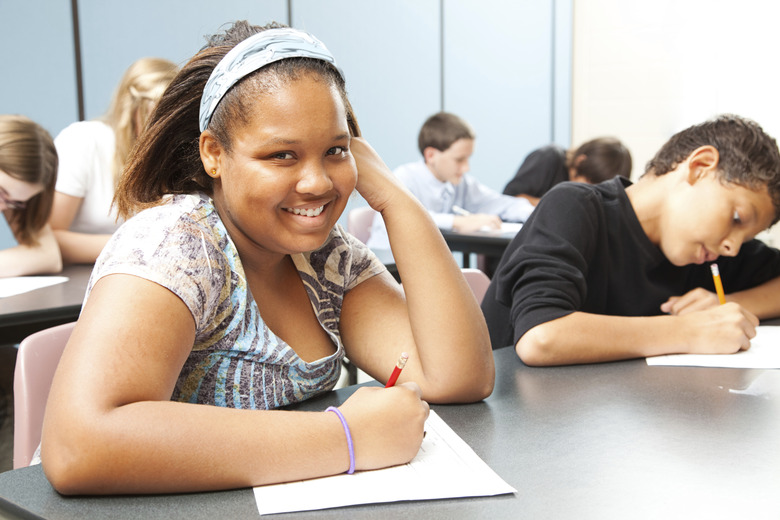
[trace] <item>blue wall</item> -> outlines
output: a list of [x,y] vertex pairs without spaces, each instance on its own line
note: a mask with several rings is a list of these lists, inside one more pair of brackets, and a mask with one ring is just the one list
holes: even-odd
[[[95,118],[106,110],[114,87],[128,65],[141,56],[160,56],[182,64],[204,44],[203,35],[217,32],[222,24],[241,18],[260,25],[275,20],[312,32],[327,44],[346,74],[348,90],[364,134],[392,168],[419,157],[415,142],[420,125],[429,115],[442,109],[459,114],[473,125],[478,136],[471,172],[492,188],[502,189],[526,154],[534,148],[552,142],[570,146],[572,0],[262,0],[132,0],[77,0],[85,119]],[[3,50],[5,78],[0,84],[0,113],[22,113],[39,122],[54,135],[79,116],[77,77],[71,0],[47,0],[45,9],[30,0],[1,0],[0,5],[0,46]],[[366,204],[356,195],[349,207]]]

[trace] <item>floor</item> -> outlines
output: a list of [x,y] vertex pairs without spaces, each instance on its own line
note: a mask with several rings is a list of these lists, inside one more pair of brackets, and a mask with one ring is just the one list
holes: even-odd
[[16,345],[0,345],[0,472],[4,472],[13,468],[13,376],[17,350]]

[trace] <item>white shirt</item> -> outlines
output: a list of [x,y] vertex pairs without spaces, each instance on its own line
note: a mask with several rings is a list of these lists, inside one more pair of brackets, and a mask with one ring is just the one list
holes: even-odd
[[113,130],[102,121],[82,121],[70,125],[61,131],[54,141],[58,153],[59,163],[56,191],[75,197],[82,198],[82,204],[69,229],[76,232],[98,234],[112,234],[122,222],[116,222],[116,212],[111,206],[115,189],[112,165],[115,148],[115,138]]
[[[438,180],[422,160],[400,166],[393,172],[418,199],[429,212],[438,228],[445,230],[452,230],[454,217],[453,206],[457,206],[471,213],[493,214],[508,222],[524,222],[535,208],[528,200],[504,195],[486,186],[470,175],[465,175],[458,185]],[[371,232],[367,245],[376,249],[386,249],[390,247],[383,219],[380,217],[373,220]]]

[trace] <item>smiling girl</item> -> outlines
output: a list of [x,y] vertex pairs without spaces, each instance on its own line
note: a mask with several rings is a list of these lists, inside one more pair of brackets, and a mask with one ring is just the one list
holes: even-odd
[[19,245],[0,251],[0,277],[56,273],[62,270],[60,251],[52,231],[47,222],[51,210],[57,173],[57,154],[51,137],[46,130],[28,118],[18,115],[0,115],[0,210],[7,221],[18,244]]
[[[308,33],[277,26],[258,28],[239,21],[190,60],[164,94],[118,189],[119,213],[133,216],[114,235],[96,264],[84,308],[59,365],[48,403],[42,442],[43,469],[57,490],[64,493],[124,493],[188,491],[252,486],[389,466],[409,461],[419,451],[429,402],[471,402],[485,398],[493,391],[494,369],[486,327],[475,300],[438,231],[424,208],[397,183],[381,159],[361,137],[346,94],[343,77],[325,46]],[[354,188],[386,219],[403,290],[370,251],[336,224]],[[411,358],[395,388],[362,387],[339,408],[317,413],[273,410],[334,388],[345,356],[375,378],[385,382],[402,350]]]

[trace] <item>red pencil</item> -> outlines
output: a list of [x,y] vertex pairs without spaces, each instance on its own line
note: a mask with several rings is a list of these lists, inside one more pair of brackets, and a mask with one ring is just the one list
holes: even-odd
[[388,388],[394,386],[398,378],[408,359],[409,353],[403,352],[400,357],[385,387]]

